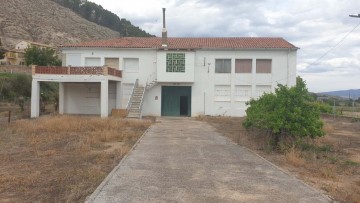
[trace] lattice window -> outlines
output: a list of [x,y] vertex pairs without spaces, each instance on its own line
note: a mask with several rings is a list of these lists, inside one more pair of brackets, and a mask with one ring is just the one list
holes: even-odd
[[166,56],[166,72],[185,72],[185,53],[167,53]]

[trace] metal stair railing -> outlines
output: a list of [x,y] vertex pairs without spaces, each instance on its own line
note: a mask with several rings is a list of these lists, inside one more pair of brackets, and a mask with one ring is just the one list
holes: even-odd
[[157,78],[155,77],[157,76],[156,73],[157,72],[154,72],[148,76],[146,84],[146,89],[149,89],[156,85]]

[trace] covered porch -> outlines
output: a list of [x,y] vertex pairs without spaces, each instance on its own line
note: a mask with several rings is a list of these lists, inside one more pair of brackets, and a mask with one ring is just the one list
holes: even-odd
[[59,83],[59,114],[97,114],[104,118],[108,116],[113,108],[121,108],[121,91],[122,71],[105,66],[101,67],[79,67],[43,66],[32,66],[32,83],[31,106],[31,117],[34,118],[39,117],[40,113],[40,88],[41,82],[55,82]]

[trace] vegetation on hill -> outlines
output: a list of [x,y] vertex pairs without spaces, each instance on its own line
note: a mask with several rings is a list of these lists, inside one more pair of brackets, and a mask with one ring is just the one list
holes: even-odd
[[0,59],[3,59],[5,56],[6,51],[3,47],[2,45],[1,38],[0,40]]
[[314,104],[312,98],[309,94],[304,81],[298,76],[295,87],[289,87],[279,84],[274,93],[265,94],[256,100],[252,99],[249,103],[250,107],[246,110],[247,116],[243,124],[247,128],[253,127],[266,130],[272,138],[275,146],[277,146],[282,139],[291,138],[297,138],[310,137],[312,138],[324,135],[323,127],[323,123],[320,119],[320,113],[319,106]]
[[34,47],[30,47],[25,50],[25,59],[26,65],[30,65],[49,66],[60,66],[61,64],[61,60],[58,59],[56,55],[54,50],[49,48],[43,49],[42,49],[35,46]]
[[101,5],[85,0],[51,0],[58,3],[63,6],[71,9],[78,14],[84,18],[90,21],[102,26],[107,27],[115,31],[119,32],[120,36],[148,37],[153,36],[149,34],[143,30],[131,24],[132,23],[124,18],[120,19],[117,15],[105,9]]
[[13,0],[9,1],[1,1],[0,24],[0,36],[3,47],[10,50],[19,42],[23,40],[38,42],[55,46],[65,44],[106,39],[119,37],[119,32],[110,29],[87,20],[75,12],[51,0]]

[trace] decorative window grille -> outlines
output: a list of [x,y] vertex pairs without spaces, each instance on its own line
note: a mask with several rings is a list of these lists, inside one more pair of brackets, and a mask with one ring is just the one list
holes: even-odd
[[166,72],[185,72],[185,53],[167,53],[166,56]]

